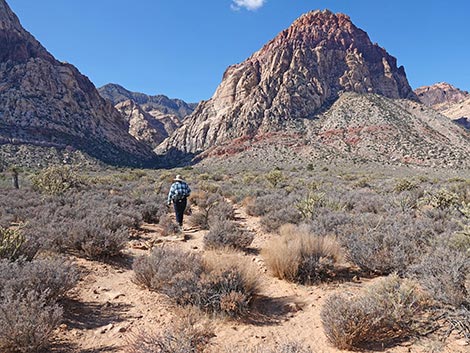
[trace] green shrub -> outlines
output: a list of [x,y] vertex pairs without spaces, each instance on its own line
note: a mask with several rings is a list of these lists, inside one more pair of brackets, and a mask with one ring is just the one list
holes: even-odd
[[387,345],[398,339],[405,339],[414,333],[417,321],[417,316],[423,309],[423,301],[414,285],[408,281],[401,280],[398,276],[392,275],[367,288],[361,293],[354,296],[343,294],[335,294],[326,299],[321,312],[321,319],[326,336],[333,345],[340,349],[354,350],[364,348],[369,344],[378,344]]
[[73,188],[78,188],[84,185],[84,179],[79,176],[70,166],[53,166],[45,169],[33,176],[32,181],[34,187],[43,193],[55,195],[64,193],[66,191]]
[[11,229],[5,228],[0,226],[0,259],[7,259],[11,261],[14,261],[21,257],[29,259],[33,258],[37,251],[38,246],[31,241],[28,240],[21,230],[17,229]]

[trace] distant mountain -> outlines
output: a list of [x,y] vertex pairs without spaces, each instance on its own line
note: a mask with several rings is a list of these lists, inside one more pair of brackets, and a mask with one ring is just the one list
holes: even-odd
[[56,60],[31,34],[24,30],[16,16],[4,0],[0,0],[0,144],[29,145],[46,147],[69,148],[81,150],[107,163],[133,165],[140,165],[152,162],[155,156],[148,146],[138,141],[128,133],[129,125],[114,108],[112,104],[102,99],[91,82],[73,66]]
[[150,114],[155,116],[170,115],[175,115],[181,120],[188,115],[192,113],[197,104],[193,103],[187,103],[179,99],[171,99],[164,95],[158,95],[152,96],[142,93],[132,92],[117,84],[108,84],[98,89],[100,95],[104,98],[112,102],[113,105],[123,102],[127,100],[131,100],[141,106],[143,110]]
[[180,124],[179,120],[174,116],[169,116],[166,118],[162,118],[158,119],[143,110],[141,106],[131,100],[127,100],[117,104],[116,108],[129,123],[129,133],[138,140],[141,141],[154,148],[169,136],[169,132],[173,132]]
[[415,91],[422,103],[440,112],[451,119],[456,123],[467,129],[470,129],[470,94],[466,91],[461,90],[447,83],[438,83],[431,86],[424,86],[417,89]]
[[443,111],[449,108],[456,103],[458,103],[470,97],[469,93],[461,90],[445,82],[440,82],[442,83],[437,83],[431,86],[425,86],[417,88],[415,92],[421,102],[427,106],[431,107],[439,111]]
[[[353,24],[348,16],[324,11],[311,12],[302,16],[248,59],[227,69],[212,99],[200,103],[196,109],[173,134],[155,150],[159,153],[198,153],[203,152],[202,156],[218,155],[226,156],[255,149],[262,145],[266,147],[276,146],[296,148],[291,158],[310,158],[315,155],[342,155],[347,157],[385,162],[430,165],[462,165],[467,160],[470,149],[469,135],[438,113],[421,105],[409,84],[403,67],[397,67],[397,60],[376,44],[372,44],[367,34]],[[264,154],[261,160],[270,160]]]

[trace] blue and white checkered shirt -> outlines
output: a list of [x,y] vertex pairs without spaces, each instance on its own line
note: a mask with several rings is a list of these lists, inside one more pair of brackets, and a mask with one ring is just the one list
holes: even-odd
[[177,181],[172,184],[168,195],[167,203],[168,205],[174,200],[176,196],[184,196],[188,197],[190,195],[191,191],[187,183],[182,181]]

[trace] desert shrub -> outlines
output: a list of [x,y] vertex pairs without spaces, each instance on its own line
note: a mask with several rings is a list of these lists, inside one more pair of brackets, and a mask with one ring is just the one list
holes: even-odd
[[280,236],[271,240],[262,252],[268,268],[276,277],[290,281],[304,283],[312,283],[326,278],[330,276],[334,270],[336,264],[341,258],[342,251],[336,240],[330,237],[317,236],[310,233],[306,227],[299,227],[292,225],[285,225],[279,229]]
[[226,248],[245,249],[250,246],[254,238],[252,233],[242,229],[235,223],[231,221],[219,220],[211,225],[209,232],[204,236],[203,241],[206,248]]
[[410,275],[417,279],[437,302],[455,307],[470,304],[470,299],[469,288],[466,287],[470,270],[470,258],[467,253],[453,249],[446,245],[441,244],[431,250],[421,258],[420,262],[409,269]]
[[2,189],[0,196],[0,225],[7,228],[11,226],[12,223],[20,223],[28,221],[32,214],[36,214],[35,209],[43,205],[44,201],[40,194],[33,190],[26,188],[20,189]]
[[360,349],[369,344],[381,344],[386,345],[397,339],[404,339],[413,333],[416,325],[416,317],[423,308],[423,301],[416,287],[408,281],[402,280],[397,275],[392,275],[367,288],[361,293],[354,296],[343,294],[335,294],[326,299],[321,312],[321,318],[324,330],[327,337],[333,345],[340,349]]
[[75,223],[75,227],[68,232],[66,242],[67,248],[77,250],[79,254],[91,259],[104,259],[120,255],[121,251],[126,247],[129,236],[128,228],[121,228],[114,230],[103,228],[101,226],[86,222]]
[[388,199],[382,195],[379,195],[367,189],[362,189],[358,190],[354,190],[344,194],[343,196],[344,198],[343,202],[349,204],[351,209],[352,213],[361,214],[367,213],[382,214],[389,210],[390,207]]
[[278,209],[270,212],[261,217],[260,223],[265,231],[274,232],[278,230],[282,225],[287,224],[297,224],[301,222],[301,215],[298,210],[291,206],[286,207]]
[[5,260],[0,261],[0,293],[9,292],[17,293],[24,292],[36,292],[50,303],[52,303],[61,298],[78,283],[78,272],[75,267],[69,262],[60,258],[52,258],[50,259],[37,259],[30,262],[26,261],[17,261],[12,263]]
[[326,205],[325,192],[320,192],[316,190],[310,190],[306,197],[297,202],[296,207],[299,211],[303,219],[308,220],[313,219],[316,215],[319,209]]
[[262,216],[268,213],[277,209],[281,205],[285,205],[284,201],[286,196],[282,193],[278,194],[270,194],[262,196],[257,197],[248,204],[246,208],[248,215],[253,216]]
[[197,227],[201,229],[209,229],[209,221],[211,216],[217,208],[219,203],[223,201],[222,197],[218,194],[211,193],[205,192],[194,193],[191,197],[191,202],[198,207],[198,211],[192,214],[189,219],[189,223],[193,226]]
[[168,215],[161,216],[159,224],[161,227],[161,233],[159,233],[163,236],[167,236],[177,234],[181,232],[181,227],[172,219],[170,215],[166,214]]
[[0,261],[0,352],[12,352],[30,353],[40,351],[48,346],[54,331],[62,319],[62,310],[55,302],[60,298],[78,282],[78,274],[75,268],[68,262],[62,259],[42,259],[29,262],[20,260],[16,262]]
[[273,169],[273,170],[266,174],[265,177],[266,179],[273,188],[274,186],[274,188],[278,186],[286,180],[286,178],[281,170],[277,169]]
[[426,204],[431,206],[435,208],[443,210],[443,209],[454,208],[458,207],[460,204],[460,200],[459,196],[455,193],[451,192],[444,188],[434,191],[428,191],[427,195],[421,200],[422,204]]
[[217,202],[217,204],[214,208],[213,207],[209,213],[209,226],[212,223],[219,221],[230,220],[234,220],[235,218],[235,210],[232,204],[223,199],[222,199]]
[[39,172],[39,173],[32,177],[32,183],[35,188],[43,193],[56,195],[63,193],[68,190],[74,188],[78,188],[84,185],[84,179],[77,174],[73,169],[68,166],[51,166]]
[[359,219],[357,219],[355,224],[349,226],[345,234],[341,237],[341,241],[346,250],[348,260],[362,269],[382,274],[388,274],[393,272],[404,273],[408,267],[418,261],[435,235],[427,222],[423,222],[407,215],[398,214],[385,218],[374,215],[365,215]]
[[135,281],[149,288],[161,292],[166,295],[179,305],[188,306],[195,306],[207,312],[225,314],[231,316],[239,316],[246,312],[253,296],[258,291],[256,276],[239,263],[232,261],[225,257],[223,262],[202,260],[199,255],[188,253],[177,249],[163,248],[156,248],[149,257],[141,257],[134,262]]
[[3,293],[0,299],[0,351],[4,352],[19,353],[31,353],[40,351],[49,345],[54,331],[61,321],[62,315],[62,309],[55,303],[50,304],[46,299],[47,293],[38,294],[36,291],[23,292],[25,291],[18,292],[8,291]]
[[34,240],[36,239],[27,238],[21,230],[22,229],[12,229],[4,228],[0,226],[0,259],[7,259],[11,261],[14,261],[20,258],[24,258],[30,260],[35,256],[39,248],[39,244]]
[[342,229],[347,229],[349,225],[353,222],[353,217],[345,212],[341,211],[333,211],[328,208],[321,208],[315,218],[306,223],[310,229],[312,233],[323,236],[330,235],[338,235],[343,233]]
[[188,273],[198,277],[203,271],[203,266],[202,259],[199,255],[185,252],[175,248],[167,247],[155,247],[149,256],[141,256],[134,261],[133,268],[136,282],[152,290],[161,291],[163,288],[172,286],[177,275],[183,273]]
[[314,351],[309,348],[298,342],[288,342],[286,343],[278,344],[274,347],[268,347],[264,344],[253,347],[243,347],[229,348],[225,348],[224,352],[227,353],[313,353]]
[[416,188],[417,188],[417,186],[416,182],[410,179],[402,178],[404,179],[400,179],[396,180],[393,190],[398,193],[400,193],[404,191],[410,191]]
[[211,337],[213,337],[213,329],[207,320],[201,319],[201,315],[190,309],[189,312],[182,313],[183,318],[178,320],[161,332],[154,332],[150,333],[142,331],[133,336],[125,350],[126,353],[195,353],[204,352],[208,344]]

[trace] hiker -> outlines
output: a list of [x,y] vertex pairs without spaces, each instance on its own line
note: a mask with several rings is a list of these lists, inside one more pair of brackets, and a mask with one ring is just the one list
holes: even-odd
[[183,218],[185,209],[187,205],[187,198],[190,195],[191,191],[187,183],[182,179],[181,175],[177,175],[174,180],[174,182],[171,186],[168,196],[167,202],[168,206],[173,202],[176,218],[176,220],[181,228],[183,224]]

